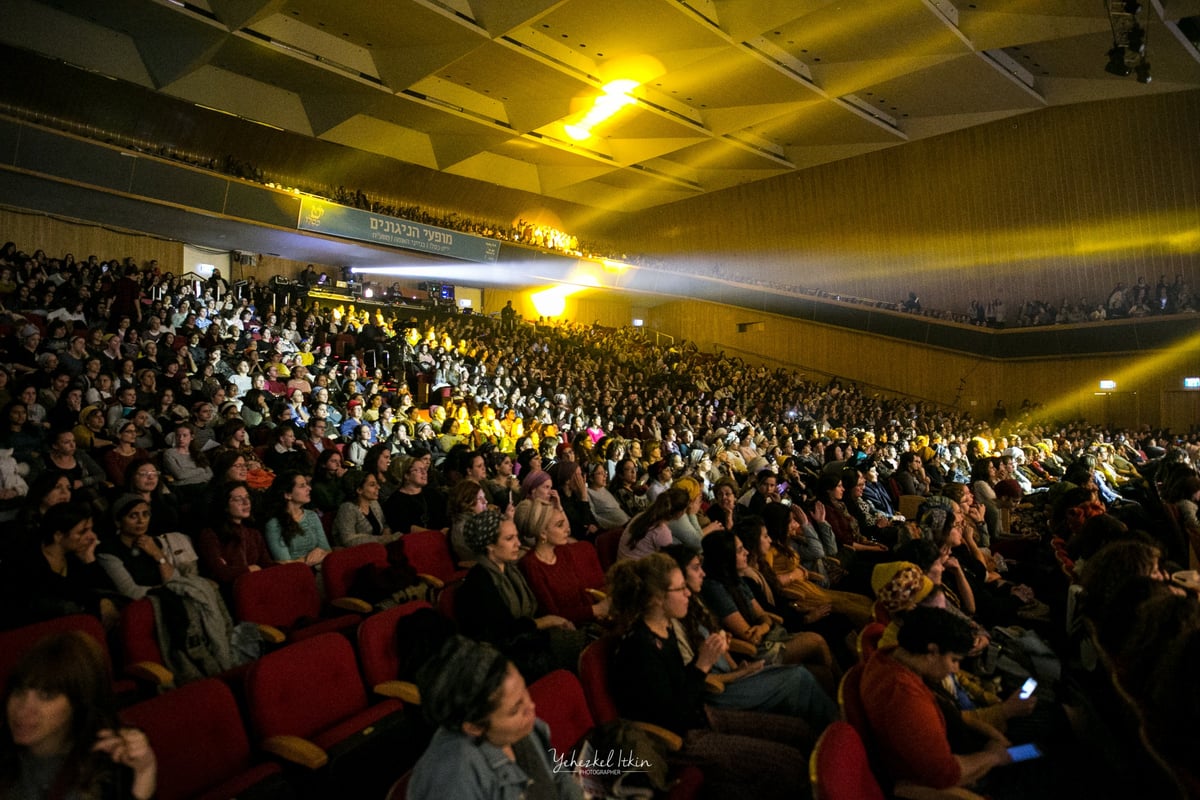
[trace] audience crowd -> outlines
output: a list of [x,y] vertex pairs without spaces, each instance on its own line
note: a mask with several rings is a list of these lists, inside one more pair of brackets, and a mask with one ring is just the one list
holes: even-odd
[[[642,267],[695,274],[704,273],[707,277],[884,310],[921,315],[928,318],[986,327],[1007,328],[1068,324],[1197,312],[1199,305],[1189,282],[1179,273],[1172,282],[1163,274],[1153,287],[1141,276],[1132,284],[1118,283],[1107,297],[1067,299],[1028,298],[1014,304],[998,297],[987,300],[971,299],[964,310],[923,307],[915,292],[899,302],[869,298],[760,277],[715,263],[706,266],[692,262],[683,265],[643,254],[618,252],[618,248],[605,243],[584,241],[552,226],[519,219],[514,222],[478,220],[451,210],[435,209],[414,202],[374,196],[362,190],[343,186],[292,185],[274,179],[261,167],[228,154],[224,158],[204,155],[107,132],[104,140],[134,149],[288,191],[299,191],[370,212],[475,235],[521,243],[574,256],[615,259]],[[53,123],[81,136],[95,135],[94,129],[59,119]]]
[[[588,641],[611,641],[615,700],[624,714],[652,721],[684,737],[678,761],[702,765],[713,786],[754,787],[755,795],[792,796],[815,738],[838,716],[838,682],[853,669],[862,734],[871,740],[880,778],[895,786],[969,787],[995,798],[1136,791],[1147,773],[1175,788],[1200,786],[1189,754],[1200,697],[1189,682],[1200,644],[1193,542],[1200,542],[1198,438],[1038,419],[1033,405],[989,423],[934,404],[868,394],[844,380],[819,380],[682,344],[660,347],[630,329],[552,322],[509,325],[479,315],[435,314],[420,320],[347,308],[323,309],[300,294],[282,298],[252,280],[233,294],[222,276],[192,283],[129,260],[22,252],[10,242],[0,249],[0,520],[0,613],[3,628],[83,611],[113,630],[130,601],[152,597],[167,642],[194,643],[166,656],[181,680],[220,673],[238,661],[239,624],[228,605],[237,578],[285,562],[305,563],[318,577],[330,552],[374,541],[395,552],[413,532],[436,531],[467,571],[452,606],[459,633],[488,646],[492,690],[521,701],[526,681],[575,664]],[[372,582],[377,608],[424,594],[413,570],[398,566]],[[437,752],[462,753],[467,722],[442,715]],[[1010,766],[1012,742],[1036,742],[1045,758]],[[530,722],[507,740],[478,733],[506,755],[535,732]],[[1131,733],[1110,716],[1116,702],[1134,709],[1143,729]],[[1042,682],[1033,698],[1015,692],[1030,674]],[[575,796],[548,775],[544,796]],[[417,784],[438,785],[424,765]]]

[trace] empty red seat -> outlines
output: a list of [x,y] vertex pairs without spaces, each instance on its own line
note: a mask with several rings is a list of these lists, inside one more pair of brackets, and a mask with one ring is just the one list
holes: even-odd
[[247,701],[253,737],[263,750],[313,771],[317,787],[314,796],[379,797],[404,772],[395,755],[402,749],[400,702],[389,698],[370,706],[351,643],[342,635],[327,633],[292,644],[266,655],[251,665],[246,676]]
[[359,624],[357,635],[357,646],[363,673],[367,686],[378,694],[412,702],[418,702],[411,685],[398,680],[400,664],[399,644],[396,640],[396,628],[401,619],[421,609],[433,609],[426,601],[412,601],[372,615]]
[[323,633],[348,629],[358,624],[362,617],[358,614],[344,612],[322,619],[322,604],[315,577],[311,568],[301,563],[286,563],[243,574],[235,582],[233,588],[234,616],[235,620],[256,623],[263,632],[264,638],[273,643],[280,643],[286,639],[299,640]]
[[347,548],[335,550],[326,556],[322,564],[322,570],[326,595],[331,605],[348,610],[366,614],[373,610],[373,604],[361,598],[351,596],[351,589],[359,572],[364,566],[371,564],[384,569],[388,568],[388,557],[386,548],[383,544],[372,542]]
[[204,679],[131,706],[121,712],[122,722],[144,730],[154,750],[158,766],[157,797],[161,800],[221,800],[241,795],[253,787],[255,797],[288,797],[293,794],[282,778],[282,769],[276,763],[257,763],[252,759],[249,741],[234,696],[224,683],[216,679]]

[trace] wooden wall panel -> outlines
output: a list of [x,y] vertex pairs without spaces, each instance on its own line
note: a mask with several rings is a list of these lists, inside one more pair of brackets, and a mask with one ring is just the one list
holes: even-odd
[[[1185,432],[1200,419],[1183,424],[1190,401],[1168,396],[1181,389],[1183,376],[1200,376],[1200,342],[1185,342],[1172,350],[1123,358],[1095,357],[998,362],[832,327],[711,303],[679,301],[652,308],[646,324],[692,342],[705,351],[724,350],[752,361],[798,369],[811,375],[839,375],[885,394],[904,394],[967,410],[980,418],[988,418],[998,398],[1014,413],[1025,398],[1042,405],[1050,416],[1059,420],[1080,419],[1123,426],[1166,424]],[[1117,389],[1114,395],[1097,396],[1100,379],[1117,380]],[[739,333],[738,324],[758,323]]]
[[622,249],[660,257],[682,269],[703,273],[738,272],[768,280],[897,302],[916,289],[926,306],[964,311],[971,298],[1003,297],[1011,311],[1024,298],[1103,300],[1119,280],[1130,285],[1142,274],[1153,284],[1162,275],[1183,274],[1195,288],[1200,282],[1200,154],[1200,92],[1186,92],[1049,109],[649,210],[632,219],[610,217],[608,234]]
[[132,258],[140,265],[156,259],[162,270],[178,273],[182,271],[183,247],[181,243],[142,234],[120,231],[87,223],[68,220],[37,213],[0,208],[0,242],[13,241],[20,250],[31,253],[40,248],[53,257],[60,257],[71,252],[79,262],[94,254],[102,260]]

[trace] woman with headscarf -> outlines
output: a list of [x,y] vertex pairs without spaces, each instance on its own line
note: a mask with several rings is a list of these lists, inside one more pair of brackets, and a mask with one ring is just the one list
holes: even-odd
[[569,620],[557,615],[539,615],[535,595],[517,565],[522,551],[516,524],[490,508],[474,516],[464,526],[464,541],[477,557],[476,563],[467,574],[455,597],[455,617],[463,634],[478,640],[492,643],[522,668],[523,674],[539,677],[556,668],[574,669],[584,643],[582,635]]

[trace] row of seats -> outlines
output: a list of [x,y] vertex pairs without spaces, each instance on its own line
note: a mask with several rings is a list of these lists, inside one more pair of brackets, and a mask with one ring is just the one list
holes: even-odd
[[[395,680],[399,666],[395,627],[402,618],[430,605],[417,600],[367,617],[352,632],[355,643],[340,633],[321,633],[279,648],[242,669],[182,686],[123,708],[122,721],[146,730],[160,763],[159,799],[230,798],[255,787],[253,796],[276,797],[310,796],[381,797],[406,765],[396,754],[407,753],[413,762],[428,736],[423,724],[402,714],[405,703],[419,700],[414,687]],[[0,690],[23,653],[46,634],[77,629],[93,637],[108,654],[103,630],[92,616],[75,615],[0,633]]]

